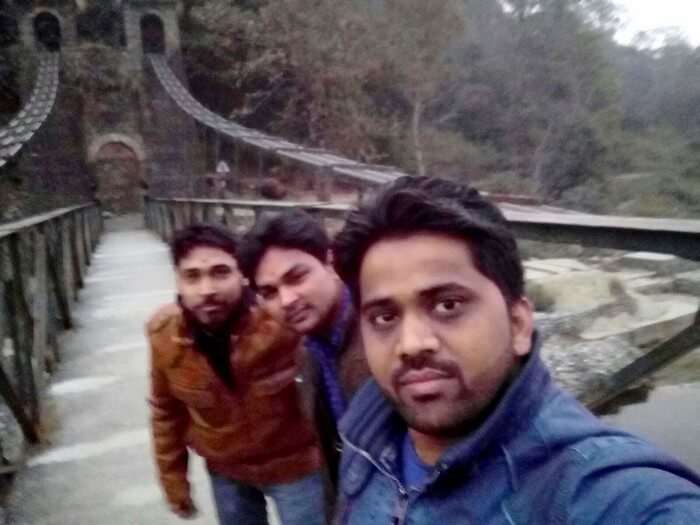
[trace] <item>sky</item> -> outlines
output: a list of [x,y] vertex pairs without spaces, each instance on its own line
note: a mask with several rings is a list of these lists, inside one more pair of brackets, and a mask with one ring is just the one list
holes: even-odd
[[621,8],[619,15],[623,26],[617,36],[618,40],[627,44],[637,32],[660,28],[677,27],[694,46],[700,46],[700,0],[614,0]]

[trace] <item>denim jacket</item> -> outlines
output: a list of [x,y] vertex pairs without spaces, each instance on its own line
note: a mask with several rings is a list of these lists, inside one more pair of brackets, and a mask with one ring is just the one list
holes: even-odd
[[340,474],[340,497],[335,523],[351,525],[417,525],[438,524],[521,525],[528,524],[683,525],[700,524],[700,477],[670,457],[643,440],[605,425],[554,383],[541,360],[537,343],[522,370],[489,416],[477,429],[443,453],[421,489],[403,487],[398,453],[407,428],[374,381],[370,381],[356,395],[340,425],[344,445]]

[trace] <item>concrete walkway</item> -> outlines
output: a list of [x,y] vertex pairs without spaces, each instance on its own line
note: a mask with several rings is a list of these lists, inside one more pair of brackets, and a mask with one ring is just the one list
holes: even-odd
[[194,461],[190,470],[195,500],[200,510],[199,519],[184,522],[169,513],[163,501],[153,467],[146,400],[148,385],[148,353],[143,330],[143,322],[157,306],[174,298],[173,278],[166,246],[151,234],[143,230],[107,232],[102,238],[75,310],[76,328],[65,335],[62,341],[62,359],[48,395],[45,423],[46,445],[31,456],[27,467],[18,474],[7,507],[7,524],[18,525],[151,525],[186,523],[215,525],[216,521],[207,477],[200,460]]

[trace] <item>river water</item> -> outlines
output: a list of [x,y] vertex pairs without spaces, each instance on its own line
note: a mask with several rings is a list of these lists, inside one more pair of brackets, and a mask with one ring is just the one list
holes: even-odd
[[662,384],[643,394],[648,397],[643,401],[616,407],[616,413],[602,416],[605,421],[618,427],[646,438],[679,459],[700,474],[700,381],[675,385]]

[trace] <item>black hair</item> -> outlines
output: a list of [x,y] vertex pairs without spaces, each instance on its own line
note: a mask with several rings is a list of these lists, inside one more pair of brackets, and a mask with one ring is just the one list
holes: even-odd
[[254,276],[257,268],[267,249],[273,246],[290,249],[297,249],[305,252],[325,263],[331,245],[330,240],[322,224],[307,212],[300,209],[295,209],[275,215],[261,218],[244,237],[241,249],[241,263],[244,274],[255,287]]
[[412,177],[406,176],[398,179],[381,189],[375,197],[357,210],[350,213],[343,228],[336,237],[333,248],[335,269],[341,278],[349,286],[355,300],[359,301],[359,272],[366,253],[373,244],[383,239],[421,232],[436,232],[464,240],[471,249],[477,270],[497,285],[508,304],[524,295],[524,274],[521,260],[515,239],[508,227],[506,219],[496,205],[482,197],[477,190],[466,185],[449,180],[432,177]]
[[233,233],[219,226],[204,224],[194,224],[176,231],[170,245],[172,259],[175,266],[195,248],[203,246],[215,248],[222,250],[237,259],[238,242]]

